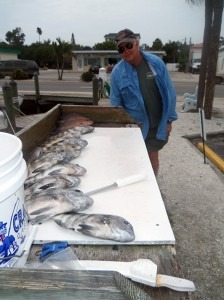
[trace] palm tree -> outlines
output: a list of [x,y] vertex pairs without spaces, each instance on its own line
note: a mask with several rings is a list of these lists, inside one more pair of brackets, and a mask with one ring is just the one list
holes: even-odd
[[40,35],[42,35],[42,29],[39,27],[37,27],[37,32],[39,36],[39,44],[40,42]]
[[72,46],[71,44],[61,40],[62,39],[58,38],[57,37],[56,42],[52,42],[52,44],[55,54],[57,67],[58,73],[58,80],[62,80],[63,75],[64,65],[65,60],[69,58],[71,55]]
[[205,2],[205,23],[203,41],[202,57],[201,62],[201,67],[199,79],[199,84],[197,104],[197,108],[204,108],[205,114],[205,119],[211,119],[212,113],[213,104],[215,87],[215,79],[220,37],[221,27],[222,22],[223,4],[224,0],[186,0],[187,2],[195,5],[199,5]]

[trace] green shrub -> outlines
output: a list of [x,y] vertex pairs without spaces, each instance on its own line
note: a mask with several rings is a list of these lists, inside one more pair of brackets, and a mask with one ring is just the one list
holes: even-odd
[[92,80],[94,76],[95,75],[90,72],[84,72],[83,74],[82,72],[81,79],[82,80],[86,82],[88,82],[92,81]]
[[28,77],[27,72],[26,74],[23,70],[19,69],[16,69],[18,70],[15,70],[12,72],[11,79],[17,79],[15,80],[22,79],[28,79]]
[[5,77],[4,73],[0,72],[0,79],[6,78]]

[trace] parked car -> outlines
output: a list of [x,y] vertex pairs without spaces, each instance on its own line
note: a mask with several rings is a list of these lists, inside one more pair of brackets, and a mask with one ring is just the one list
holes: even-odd
[[99,65],[91,65],[89,69],[89,72],[95,74],[99,74],[99,69],[102,67]]
[[224,82],[224,73],[217,73],[215,78],[215,82],[216,84],[220,84]]
[[197,62],[193,64],[191,68],[192,74],[199,74],[200,72],[201,63],[199,62]]
[[6,76],[11,76],[14,70],[18,70],[19,69],[26,73],[29,79],[30,77],[30,80],[33,76],[34,72],[37,72],[39,75],[39,68],[36,62],[32,60],[21,60],[17,59],[19,60],[10,60],[0,61],[0,72],[4,74]]
[[115,66],[108,66],[106,71],[107,73],[111,73],[114,67]]

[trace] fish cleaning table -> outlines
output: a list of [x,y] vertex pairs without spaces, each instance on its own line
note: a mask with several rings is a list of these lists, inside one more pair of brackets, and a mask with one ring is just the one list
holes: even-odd
[[[89,214],[94,213],[118,215],[128,220],[133,226],[135,234],[135,240],[129,244],[139,244],[143,245],[158,244],[174,244],[175,240],[158,186],[148,156],[141,132],[139,128],[96,128],[93,132],[82,136],[82,139],[88,140],[88,145],[83,149],[80,156],[72,161],[86,168],[88,173],[81,177],[81,183],[77,188],[85,193],[114,183],[119,178],[124,178],[132,175],[141,173],[146,174],[146,178],[142,181],[118,188],[101,192],[97,194],[92,195],[94,202],[93,206],[83,212]],[[56,224],[52,219],[38,226],[38,230],[35,239],[34,243],[40,243],[48,241],[67,241],[71,244],[97,245],[118,244],[122,243],[89,237],[68,229],[65,229]]]

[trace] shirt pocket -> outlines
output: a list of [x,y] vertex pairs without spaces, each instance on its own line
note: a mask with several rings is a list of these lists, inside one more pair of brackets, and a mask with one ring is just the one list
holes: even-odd
[[130,83],[126,83],[122,85],[121,90],[122,99],[124,103],[127,107],[136,106],[137,106],[138,102],[138,96],[136,92],[136,88],[131,84]]

